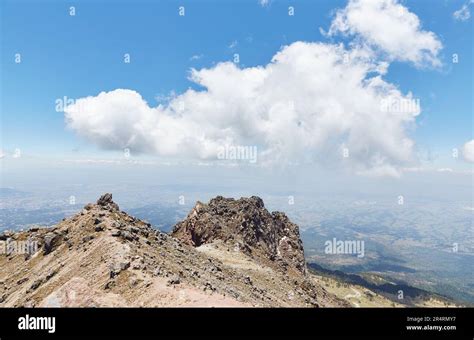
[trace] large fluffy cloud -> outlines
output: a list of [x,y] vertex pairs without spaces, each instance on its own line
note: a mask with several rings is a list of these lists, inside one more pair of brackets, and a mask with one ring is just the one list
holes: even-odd
[[[404,94],[395,86],[383,80],[383,74],[386,70],[385,64],[373,62],[373,57],[363,49],[354,48],[347,50],[342,45],[296,42],[280,50],[266,66],[241,68],[230,62],[220,63],[210,69],[192,70],[190,79],[206,89],[200,91],[190,90],[174,97],[167,105],[150,106],[136,91],[123,89],[100,93],[94,97],[81,98],[64,110],[68,126],[99,146],[110,149],[130,148],[134,152],[145,152],[168,156],[190,157],[202,159],[215,159],[219,149],[225,145],[256,145],[259,149],[259,162],[322,162],[326,164],[349,166],[362,173],[397,175],[399,166],[408,164],[413,158],[413,142],[408,136],[407,131],[420,111],[417,105],[402,105],[413,101],[410,93]],[[344,147],[348,150],[347,158],[342,157]]]
[[356,37],[349,48],[335,44],[296,42],[281,49],[266,66],[241,68],[230,62],[220,63],[211,68],[191,71],[190,80],[204,88],[200,91],[190,90],[175,96],[165,105],[151,106],[134,90],[120,89],[101,93],[94,97],[81,98],[65,109],[67,125],[79,134],[103,148],[112,149],[131,149],[131,151],[198,159],[217,159],[220,150],[228,145],[258,146],[260,163],[288,163],[315,162],[331,166],[349,167],[361,174],[397,176],[402,168],[410,165],[414,158],[413,151],[414,142],[409,138],[409,131],[421,109],[410,93],[403,93],[394,85],[382,79],[391,61],[396,60],[411,62],[418,66],[439,65],[438,53],[442,46],[434,33],[422,30],[418,17],[395,0],[350,0],[345,8],[337,11],[328,35],[341,33]]
[[422,30],[419,18],[396,0],[350,0],[347,6],[337,12],[328,33],[332,35],[340,32],[361,38],[362,42],[383,51],[391,60],[409,61],[418,66],[423,66],[427,65],[436,66],[440,65],[438,54],[442,47],[441,43],[433,32]]
[[470,140],[472,141],[469,141],[464,144],[462,152],[463,156],[464,159],[469,162],[474,163],[474,140]]

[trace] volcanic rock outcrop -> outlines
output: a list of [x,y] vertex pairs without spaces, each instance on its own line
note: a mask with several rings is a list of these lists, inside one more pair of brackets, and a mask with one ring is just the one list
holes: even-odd
[[197,247],[220,240],[242,251],[256,260],[262,261],[266,264],[284,271],[294,269],[304,274],[306,270],[303,247],[299,232],[298,226],[290,221],[284,213],[280,212],[271,213],[264,207],[264,203],[261,198],[254,196],[247,198],[236,199],[219,196],[210,200],[209,204],[197,203],[185,220],[177,224],[172,232],[173,236],[190,245]]

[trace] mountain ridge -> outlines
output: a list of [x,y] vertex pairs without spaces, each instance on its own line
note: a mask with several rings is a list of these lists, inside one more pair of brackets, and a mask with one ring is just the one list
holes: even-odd
[[[450,301],[428,293],[421,299],[402,301],[358,280],[353,282],[316,268],[314,264],[307,266],[298,226],[290,221],[283,212],[267,212],[261,199],[255,196],[237,199],[217,196],[208,203],[197,202],[185,219],[175,225],[171,234],[161,232],[148,223],[121,211],[108,192],[101,196],[95,204],[89,203],[79,212],[51,227],[44,228],[34,227],[27,231],[0,233],[0,243],[8,245],[0,255],[0,307],[352,307],[371,307],[436,306],[455,305]],[[37,249],[21,253],[10,246],[23,243],[38,245]]]
[[[11,252],[0,257],[0,306],[26,306],[38,307],[55,306],[257,306],[261,307],[294,306],[314,307],[323,306],[348,306],[347,302],[331,294],[308,278],[305,267],[282,254],[272,259],[276,243],[265,243],[285,229],[274,231],[276,221],[291,223],[278,214],[272,215],[265,209],[261,200],[256,198],[245,199],[248,211],[256,213],[269,223],[267,232],[255,243],[248,243],[251,239],[237,237],[250,249],[250,253],[231,247],[226,234],[215,234],[197,247],[185,241],[177,235],[169,235],[156,230],[149,224],[123,212],[113,200],[111,194],[103,194],[95,204],[88,204],[77,214],[50,228],[35,228],[27,231],[9,234],[7,238],[14,241],[36,241],[40,249],[34,253],[21,255]],[[209,204],[219,211],[226,211],[231,200],[218,197]],[[299,257],[303,252],[302,245],[293,256]],[[256,229],[249,228],[249,234],[255,233]],[[294,244],[302,244],[297,232],[298,241]],[[183,223],[191,224],[187,218]]]

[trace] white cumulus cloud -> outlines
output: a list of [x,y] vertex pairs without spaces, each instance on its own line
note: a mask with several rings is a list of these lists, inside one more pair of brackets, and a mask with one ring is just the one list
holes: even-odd
[[[102,148],[122,150],[129,147],[131,151],[198,159],[216,159],[219,148],[225,145],[258,145],[259,162],[281,163],[312,162],[333,166],[351,167],[357,173],[380,175],[397,175],[401,166],[409,164],[413,159],[413,143],[408,133],[420,111],[418,106],[396,105],[413,99],[411,93],[404,94],[394,85],[382,79],[387,67],[375,62],[365,49],[354,48],[348,49],[341,45],[318,43],[296,42],[281,49],[266,66],[241,68],[230,62],[220,63],[213,67],[191,71],[190,80],[206,89],[198,91],[190,89],[181,94],[177,94],[166,104],[151,106],[135,90],[119,89],[80,99],[65,109],[66,122],[70,128]],[[346,148],[346,157],[341,156]]]
[[464,144],[462,152],[463,156],[463,157],[466,161],[474,163],[474,140],[470,140]]
[[442,44],[433,32],[422,30],[419,18],[396,0],[350,0],[345,8],[338,10],[329,30],[329,35],[340,33],[351,35],[358,37],[362,43],[382,51],[392,60],[407,61],[411,62],[418,66],[437,66],[442,65],[437,55],[442,48]]

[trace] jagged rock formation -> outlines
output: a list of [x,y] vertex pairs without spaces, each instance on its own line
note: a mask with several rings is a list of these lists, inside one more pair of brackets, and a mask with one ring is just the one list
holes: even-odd
[[108,193],[106,193],[99,198],[97,202],[97,205],[102,207],[104,209],[112,211],[117,211],[119,210],[119,206],[112,200],[112,194]]
[[175,228],[174,237],[156,230],[148,223],[133,217],[120,210],[110,194],[105,194],[94,204],[87,204],[82,211],[50,228],[35,228],[28,231],[0,235],[0,240],[37,242],[39,249],[35,252],[20,254],[12,250],[0,256],[0,306],[230,306],[349,306],[346,302],[329,293],[305,274],[303,252],[297,229],[282,213],[268,213],[259,198],[233,200],[217,197],[207,205],[198,204],[189,217]]
[[305,274],[306,268],[302,242],[300,238],[298,226],[290,221],[284,213],[278,212],[270,213],[264,206],[263,200],[258,197],[243,198],[236,200],[232,198],[226,198],[218,196],[206,204],[198,202],[185,220],[177,224],[172,232],[173,236],[190,245],[197,247],[219,240],[241,250],[246,254],[257,260],[261,260],[266,264],[284,271],[294,269]]

